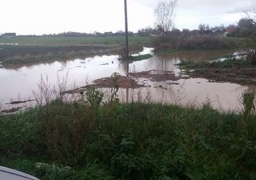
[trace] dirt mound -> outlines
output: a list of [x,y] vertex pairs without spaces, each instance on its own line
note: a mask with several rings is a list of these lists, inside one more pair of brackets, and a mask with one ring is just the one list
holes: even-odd
[[170,71],[161,71],[151,70],[149,71],[145,71],[134,73],[129,73],[129,75],[133,76],[131,77],[140,78],[147,78],[151,80],[152,81],[157,82],[170,80],[175,81],[177,81],[179,78],[175,76],[174,72]]

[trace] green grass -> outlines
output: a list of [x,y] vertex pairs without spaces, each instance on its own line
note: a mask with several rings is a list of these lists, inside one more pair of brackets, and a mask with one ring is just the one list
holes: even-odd
[[[24,64],[46,62],[56,60],[66,60],[74,58],[83,58],[94,55],[119,54],[122,50],[124,46],[125,42],[125,38],[122,36],[115,36],[93,37],[60,37],[38,36],[30,37],[1,38],[0,39],[0,62],[6,66],[10,65],[19,64],[19,65]],[[129,39],[129,44],[131,52],[137,52],[142,49],[143,46],[150,46],[150,37],[132,36]],[[11,45],[14,43],[16,45]]]
[[134,58],[134,60],[138,61],[148,59],[154,56],[150,54],[145,54],[143,55],[133,56]]
[[184,108],[172,105],[135,103],[121,104],[116,101],[98,106],[100,102],[96,101],[96,96],[89,102],[77,103],[77,102],[65,104],[58,100],[44,106],[33,109],[23,113],[7,116],[0,116],[0,165],[18,169],[43,179],[68,179],[72,180],[87,179],[215,179],[256,179],[255,161],[256,153],[256,115],[249,112],[244,116],[243,112],[239,113],[228,112],[222,113],[212,109],[209,105],[205,105],[198,109],[191,107]]
[[[88,37],[64,37],[44,36],[37,36],[25,37],[21,37],[17,36],[19,37],[9,38],[0,38],[0,44],[3,43],[16,43],[21,46],[70,46],[91,45],[96,44],[115,45],[124,45],[125,43],[125,37],[123,36],[116,36]],[[130,35],[129,40],[130,45],[138,45],[147,46],[151,44],[151,40],[150,37],[136,36],[131,36]]]
[[95,45],[72,46],[8,46],[4,45],[6,46],[2,46],[0,57],[0,62],[1,60],[3,65],[26,64],[32,63],[47,62],[54,60],[67,60],[73,58],[84,58],[89,56],[100,55],[112,54],[117,53],[119,48],[117,46]]
[[232,56],[228,57],[227,57],[222,61],[204,62],[206,61],[199,62],[195,62],[189,59],[181,59],[180,63],[177,64],[182,68],[188,69],[203,68],[208,68],[206,67],[215,68],[226,68],[243,67],[251,67],[251,66],[250,62],[242,58],[236,58]]

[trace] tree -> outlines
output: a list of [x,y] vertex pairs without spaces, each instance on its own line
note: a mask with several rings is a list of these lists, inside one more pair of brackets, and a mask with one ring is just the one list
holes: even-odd
[[246,51],[248,52],[247,56],[247,60],[249,60],[250,61],[252,65],[256,65],[256,36],[255,38],[256,30],[256,1],[254,0],[253,1],[252,8],[251,12],[246,12],[247,16],[247,18],[242,18],[238,23],[239,35],[246,36],[249,38],[247,47]]
[[174,19],[175,11],[177,4],[177,0],[163,1],[163,0],[159,2],[155,10],[155,15],[157,19],[156,25],[161,27],[164,33],[169,32],[172,28],[174,24]]
[[143,28],[139,30],[138,29],[138,34],[142,36],[148,36],[152,33],[153,33],[154,30],[150,27],[145,27],[147,28]]
[[210,28],[209,25],[203,24],[199,24],[199,27],[198,28],[201,34],[205,34],[205,33],[209,32]]
[[243,19],[240,19],[238,23],[238,27],[243,28],[243,27],[250,28],[254,28],[255,26],[253,19],[245,18],[241,18]]
[[189,29],[184,29],[183,28],[182,33],[184,36],[188,36],[192,34],[191,33]]

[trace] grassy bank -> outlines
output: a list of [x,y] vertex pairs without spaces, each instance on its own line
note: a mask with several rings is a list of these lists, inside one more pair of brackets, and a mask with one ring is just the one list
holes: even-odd
[[[39,36],[21,37],[17,36],[19,37],[9,38],[1,38],[0,36],[0,45],[3,44],[13,43],[13,44],[17,43],[17,45],[24,46],[28,46],[26,45],[33,46],[75,46],[99,44],[112,45],[124,45],[125,43],[125,37],[123,36],[95,36],[73,37],[64,37],[58,36],[60,37],[50,36]],[[138,36],[129,36],[129,43],[132,45],[137,45],[148,46],[152,43],[150,37]]]
[[2,64],[6,66],[17,65],[27,64],[34,63],[40,63],[49,62],[55,60],[68,60],[72,58],[83,58],[95,55],[101,55],[117,53],[118,51],[118,47],[113,46],[97,45],[92,45],[90,46],[2,46],[0,57]]
[[[33,37],[26,37],[4,38],[0,38],[0,62],[6,66],[16,64],[26,64],[31,63],[46,62],[56,60],[66,60],[74,58],[84,58],[90,56],[96,55],[117,54],[122,53],[122,50],[125,43],[125,38],[122,36],[91,37],[58,37],[38,36]],[[141,51],[143,46],[147,46],[150,45],[150,37],[131,36],[129,39],[131,52],[136,52]]]
[[230,57],[226,57],[223,61],[208,62],[195,62],[188,59],[182,60],[179,64],[180,68],[186,70],[185,73],[190,76],[193,77],[197,77],[209,79],[209,80],[219,82],[231,82],[244,85],[254,85],[256,84],[254,79],[256,75],[256,66],[252,65],[250,61],[243,58]]
[[65,104],[58,100],[23,113],[7,116],[0,116],[0,165],[17,169],[36,176],[41,179],[66,179],[74,180],[87,179],[217,179],[256,179],[255,161],[256,153],[256,120],[256,115],[251,113],[250,102],[241,113],[220,113],[205,105],[199,109],[191,107],[183,108],[173,105],[168,105],[137,103],[121,104],[116,101],[100,105],[101,99],[101,94],[96,91],[87,94],[88,98],[80,103],[73,103]]

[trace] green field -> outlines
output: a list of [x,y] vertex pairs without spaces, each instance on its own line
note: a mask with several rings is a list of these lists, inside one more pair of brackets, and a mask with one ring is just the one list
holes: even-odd
[[[117,54],[122,54],[125,42],[125,37],[121,36],[92,37],[65,37],[43,36],[33,36],[31,37],[24,37],[4,38],[0,38],[0,61],[3,65],[7,66],[34,63],[46,62],[56,60],[65,60],[73,58],[84,58],[90,56],[96,55]],[[129,43],[130,53],[141,51],[143,46],[151,46],[151,41],[150,37],[132,36],[129,39]]]
[[[38,36],[22,37],[17,36],[19,37],[9,38],[0,38],[0,46],[1,44],[12,43],[16,43],[21,46],[73,46],[91,45],[95,44],[102,45],[102,44],[107,45],[124,45],[125,43],[125,37],[123,36],[104,36],[96,37],[98,36],[88,37],[65,37],[45,36]],[[150,37],[138,36],[129,36],[129,41],[130,45],[134,45],[149,46],[151,45]]]

